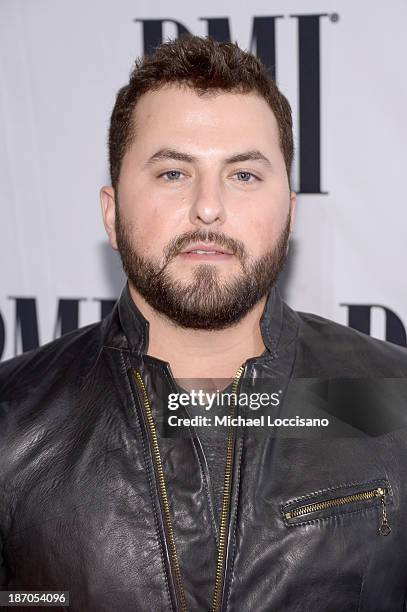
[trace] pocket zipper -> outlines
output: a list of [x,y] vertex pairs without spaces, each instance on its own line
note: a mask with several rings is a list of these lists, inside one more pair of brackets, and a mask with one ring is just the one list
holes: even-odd
[[387,491],[387,489],[383,487],[376,487],[378,488],[354,494],[331,499],[301,506],[290,511],[284,512],[284,518],[287,520],[303,516],[310,513],[332,508],[360,501],[365,501],[380,497],[382,514],[381,517],[381,523],[378,532],[381,535],[386,536],[391,532],[391,528],[388,523],[388,519],[385,498]]

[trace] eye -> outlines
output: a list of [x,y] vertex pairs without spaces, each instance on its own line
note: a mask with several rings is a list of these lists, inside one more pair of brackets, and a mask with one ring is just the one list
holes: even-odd
[[246,171],[239,171],[235,173],[235,176],[237,176],[239,181],[244,182],[254,182],[250,180],[252,178],[256,180],[259,180],[257,176],[250,172]]
[[170,181],[174,181],[178,180],[181,176],[183,174],[179,171],[175,170],[171,170],[169,171],[162,173],[164,174],[159,175],[159,178],[163,177],[167,180]]

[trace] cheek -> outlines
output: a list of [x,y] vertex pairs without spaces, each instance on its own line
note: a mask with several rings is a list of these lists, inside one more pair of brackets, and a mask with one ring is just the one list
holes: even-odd
[[246,217],[244,221],[242,220],[240,229],[245,229],[241,234],[241,238],[253,256],[257,256],[274,247],[278,240],[285,226],[289,208],[286,206],[275,207],[271,206],[264,207],[260,215],[259,209],[254,206],[250,208],[250,214]]
[[142,193],[137,198],[133,197],[131,203],[128,201],[125,221],[130,229],[132,242],[137,249],[142,255],[156,259],[160,259],[164,249],[172,238],[177,235],[178,221],[175,215],[158,201],[154,202],[151,197],[143,197]]

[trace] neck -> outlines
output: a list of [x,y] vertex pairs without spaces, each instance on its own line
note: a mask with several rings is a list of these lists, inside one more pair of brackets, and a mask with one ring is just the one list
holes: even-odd
[[129,282],[130,293],[134,302],[142,314],[149,322],[149,340],[147,354],[158,358],[169,363],[174,377],[178,379],[215,378],[229,379],[233,377],[240,366],[249,358],[262,354],[265,349],[260,329],[260,321],[267,298],[262,298],[247,314],[240,322],[230,328],[214,331],[186,329],[175,324],[166,317],[152,308]]

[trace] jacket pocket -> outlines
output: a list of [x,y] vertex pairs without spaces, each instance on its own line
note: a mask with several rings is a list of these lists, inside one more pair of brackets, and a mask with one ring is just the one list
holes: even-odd
[[349,514],[361,513],[368,510],[376,510],[378,517],[378,534],[385,536],[391,532],[391,527],[389,523],[388,508],[391,504],[392,495],[389,482],[385,479],[379,479],[366,482],[349,484],[320,490],[287,502],[281,508],[284,524],[288,527],[300,525],[307,525],[316,522],[326,521],[333,518]]

